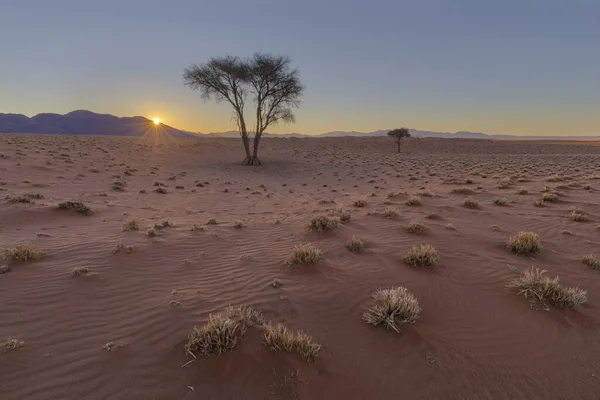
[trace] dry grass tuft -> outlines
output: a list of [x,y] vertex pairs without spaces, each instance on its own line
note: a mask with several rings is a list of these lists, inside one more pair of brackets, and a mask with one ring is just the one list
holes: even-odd
[[441,217],[438,212],[435,212],[428,214],[426,218],[434,220],[440,220],[441,218]]
[[139,230],[139,226],[138,221],[134,218],[133,218],[126,221],[123,226],[123,231],[137,231]]
[[510,236],[507,241],[507,247],[513,252],[519,254],[531,254],[539,252],[541,249],[541,241],[539,237],[536,233],[530,232],[520,232],[514,236]]
[[188,341],[185,346],[185,350],[190,354],[199,354],[204,357],[209,357],[215,355],[219,355],[226,351],[233,349],[245,333],[248,327],[255,325],[264,323],[264,318],[260,312],[250,307],[243,306],[241,307],[229,307],[222,313],[214,314],[210,314],[208,320],[207,324],[200,328],[194,327],[193,331],[188,337]]
[[59,209],[74,209],[76,212],[87,216],[92,215],[93,212],[91,208],[82,202],[80,201],[66,201],[58,204],[57,207]]
[[210,218],[207,222],[206,224],[209,225],[217,225],[217,220],[214,218]]
[[313,342],[311,337],[303,331],[299,330],[295,333],[291,331],[284,325],[280,323],[274,326],[270,323],[264,327],[263,343],[271,350],[277,352],[283,351],[290,352],[294,351],[302,357],[305,361],[310,362],[315,360],[321,348],[321,345]]
[[71,275],[75,277],[75,276],[79,276],[88,274],[90,271],[88,267],[76,267],[71,271]]
[[2,348],[3,352],[8,351],[15,350],[24,347],[25,343],[24,341],[13,338],[8,338],[7,341],[2,344]]
[[234,220],[233,226],[234,228],[239,229],[243,228],[247,225],[242,221],[240,220],[236,220],[235,222]]
[[356,236],[353,235],[347,242],[346,244],[346,248],[351,251],[355,253],[359,252],[364,248],[364,244],[362,240]]
[[161,230],[165,228],[169,228],[174,227],[174,224],[168,220],[165,220],[163,221],[154,225],[154,229],[159,230]]
[[544,192],[542,195],[542,201],[545,202],[553,202],[557,201],[559,196],[554,192],[553,192],[547,191],[549,192]]
[[156,237],[158,234],[155,228],[149,228],[146,232],[147,237],[152,238]]
[[594,269],[600,269],[600,258],[592,254],[588,255],[583,256],[581,261],[586,265]]
[[584,212],[580,209],[576,207],[570,207],[569,210],[570,216],[573,221],[578,222],[582,222],[587,221],[587,217]]
[[416,221],[410,221],[407,227],[407,231],[410,233],[417,234],[422,234],[426,232],[427,228],[423,225]]
[[517,194],[520,195],[527,195],[529,193],[527,189],[521,189],[517,191]]
[[367,206],[366,205],[366,200],[361,199],[354,201],[354,203],[353,203],[355,207],[359,207],[359,208]]
[[577,287],[564,287],[559,282],[559,277],[550,278],[544,274],[546,270],[536,268],[532,267],[521,272],[520,277],[510,282],[507,286],[509,289],[516,290],[518,294],[522,294],[526,298],[530,299],[534,302],[544,305],[549,302],[556,307],[562,308],[565,307],[575,309],[587,302],[587,292]]
[[342,208],[339,208],[336,212],[336,214],[338,217],[341,223],[346,223],[350,221],[351,219],[351,213],[348,211]]
[[383,216],[388,219],[397,219],[399,216],[398,212],[396,210],[389,208],[387,209],[385,209],[383,213]]
[[439,254],[433,246],[429,244],[425,244],[421,245],[416,245],[411,248],[407,253],[403,259],[404,262],[409,265],[415,267],[432,267],[436,265],[439,261]]
[[473,194],[474,192],[473,190],[467,187],[463,187],[461,188],[456,188],[452,190],[452,193],[459,194],[465,194],[463,195]]
[[126,186],[126,182],[122,180],[118,179],[112,183],[111,187],[113,190],[122,191],[124,190]]
[[310,229],[315,230],[313,231],[321,232],[326,230],[330,230],[338,227],[339,221],[335,218],[330,218],[326,216],[317,216],[311,220],[309,225]]
[[493,200],[494,204],[501,206],[505,206],[508,202],[506,198],[494,198]]
[[375,326],[383,325],[387,329],[391,329],[400,333],[399,325],[406,323],[414,323],[419,317],[421,309],[417,298],[404,287],[391,287],[389,288],[379,289],[372,294],[373,299],[377,302],[375,305],[367,309],[363,315],[363,320],[369,324]]
[[312,264],[316,262],[322,258],[323,252],[320,248],[313,244],[309,243],[304,243],[306,244],[294,245],[292,252],[292,257],[291,262],[295,264]]
[[10,267],[7,265],[0,265],[0,275],[5,274],[11,271]]
[[432,197],[435,195],[429,190],[423,190],[419,192],[419,195],[425,197]]
[[407,200],[405,204],[411,206],[416,206],[421,205],[421,200],[419,196],[417,195],[411,195]]
[[161,194],[167,194],[168,192],[168,191],[165,187],[161,186],[159,186],[154,189],[154,192]]
[[18,245],[13,248],[8,248],[4,250],[3,255],[6,260],[13,261],[20,261],[24,262],[31,261],[35,261],[41,259],[45,255],[42,251],[37,251],[33,246],[29,245]]
[[467,208],[474,209],[479,209],[480,207],[479,202],[473,199],[468,198],[463,201],[462,205]]

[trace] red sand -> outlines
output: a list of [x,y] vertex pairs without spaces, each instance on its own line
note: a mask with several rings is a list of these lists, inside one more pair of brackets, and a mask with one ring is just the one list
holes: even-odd
[[[0,178],[2,194],[41,193],[46,197],[30,205],[0,203],[0,242],[3,248],[29,243],[48,253],[40,262],[7,262],[13,271],[0,275],[0,344],[10,337],[25,341],[24,348],[0,352],[0,400],[83,399],[598,399],[600,391],[600,272],[581,264],[581,255],[600,252],[599,203],[600,147],[586,143],[548,143],[474,140],[407,139],[400,155],[394,153],[395,144],[388,138],[264,139],[261,153],[264,167],[238,166],[243,154],[239,140],[217,139],[145,141],[129,138],[110,138],[0,135]],[[275,354],[262,345],[257,331],[250,331],[232,353],[189,363],[183,347],[192,328],[206,322],[208,315],[231,305],[254,305],[270,320],[307,331],[323,347],[316,361],[309,365],[294,354]],[[588,289],[588,303],[578,310],[532,310],[527,300],[503,288],[515,275],[510,267],[524,269],[532,264],[561,276],[562,283]],[[423,308],[420,320],[397,333],[365,324],[360,318],[375,288],[402,284],[417,296]],[[411,244],[430,243],[438,249],[442,261],[434,270],[417,270],[400,261]],[[317,234],[306,230],[310,218],[341,206],[352,212],[352,220],[331,233]],[[522,230],[540,234],[543,251],[534,257],[515,256],[503,247],[508,236]],[[313,241],[326,251],[324,260],[314,267],[286,266],[293,245]],[[55,209],[58,202],[80,198],[96,211],[90,217]],[[560,200],[543,208],[533,207],[543,187],[562,185]],[[465,196],[450,192],[458,186],[470,186],[482,209],[473,211],[459,205]],[[436,194],[415,207],[405,205],[406,197],[425,188]],[[145,229],[168,218],[176,227],[161,230],[157,239],[146,238]],[[343,245],[354,234],[367,244],[362,254],[352,254]],[[430,229],[425,235],[408,234],[405,227],[411,219],[420,221]],[[574,223],[568,215],[570,205],[584,209],[590,221]],[[129,218],[139,219],[140,232],[122,232],[122,224]],[[128,182],[124,192],[111,190],[115,174]],[[111,252],[119,242],[136,247],[132,254]],[[393,207],[400,213],[397,220],[384,219],[379,213]],[[155,180],[168,184],[168,194],[153,193]],[[71,277],[72,269],[89,266],[90,276]],[[497,189],[499,180],[515,177],[509,189]],[[495,197],[507,197],[509,204],[503,207],[492,204]],[[368,199],[365,208],[352,207],[355,199]],[[232,225],[238,219],[246,221],[247,227],[235,230]],[[561,182],[545,182],[553,174],[568,178]],[[269,284],[275,277],[284,284],[276,290]],[[425,218],[431,212],[440,213],[440,221]],[[117,345],[110,352],[102,348],[109,341]],[[208,218],[217,218],[218,225],[205,225]],[[516,195],[518,188],[527,188],[530,194]],[[191,232],[194,223],[205,227]]]

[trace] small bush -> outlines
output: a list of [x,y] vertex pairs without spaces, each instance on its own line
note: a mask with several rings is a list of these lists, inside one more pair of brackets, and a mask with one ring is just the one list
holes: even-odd
[[123,230],[126,231],[138,231],[139,229],[139,225],[137,220],[133,218],[126,221],[123,226]]
[[404,257],[403,261],[407,264],[414,267],[432,267],[436,265],[439,261],[439,255],[433,246],[427,244],[422,245],[416,245],[411,248]]
[[212,218],[208,220],[206,224],[209,225],[217,225],[217,220],[214,218]]
[[291,262],[295,264],[313,264],[323,257],[323,252],[320,248],[313,244],[309,243],[294,246],[292,252],[292,257]]
[[13,248],[8,248],[4,250],[3,255],[6,260],[13,261],[22,261],[20,262],[35,261],[41,259],[44,255],[44,253],[36,250],[33,246],[27,245],[19,245]]
[[410,233],[417,234],[422,234],[426,232],[427,228],[423,225],[416,221],[410,221],[407,227],[407,231]]
[[507,286],[510,289],[517,291],[518,294],[522,294],[526,298],[530,299],[545,306],[546,302],[549,302],[556,307],[562,308],[566,307],[574,309],[587,302],[587,292],[577,287],[563,287],[559,282],[559,277],[551,278],[543,274],[547,271],[543,270],[532,267],[521,272],[520,277],[510,282]]
[[326,216],[319,216],[312,219],[309,225],[310,228],[315,231],[320,232],[333,229],[338,227],[338,220],[334,218],[330,218]]
[[577,208],[578,207],[571,207],[569,210],[570,216],[573,221],[578,222],[583,222],[587,220],[586,216],[582,210]]
[[92,209],[81,201],[66,201],[58,204],[57,207],[59,209],[73,209],[78,213],[88,216],[92,215],[93,213]]
[[468,198],[463,201],[462,205],[467,208],[474,209],[479,209],[480,207],[479,203],[476,200]]
[[210,314],[208,320],[207,324],[200,328],[194,327],[193,331],[188,337],[188,341],[185,346],[186,351],[191,354],[199,354],[204,357],[209,357],[215,355],[219,355],[226,351],[233,349],[250,326],[264,323],[264,319],[261,313],[250,307],[229,307],[225,312],[216,314]]
[[281,324],[274,326],[270,323],[264,327],[263,342],[270,350],[277,352],[283,351],[290,352],[294,351],[302,357],[305,361],[310,362],[315,360],[322,346],[313,342],[311,336],[300,330],[295,333],[291,332],[285,325]]
[[359,199],[354,202],[354,206],[357,207],[365,207],[366,205],[366,200]]
[[362,240],[356,236],[352,236],[347,242],[346,244],[346,248],[351,251],[356,253],[361,251],[364,247],[364,244]]
[[407,200],[405,204],[411,206],[416,206],[421,205],[421,200],[419,196],[417,195],[411,195]]
[[389,208],[385,210],[384,209],[383,215],[385,218],[390,219],[396,219],[400,216],[399,215],[396,210]]
[[340,222],[345,223],[349,222],[351,219],[351,213],[345,209],[339,208],[336,213],[340,221]]
[[520,195],[527,195],[529,193],[527,189],[521,189],[517,191],[517,194]]
[[494,198],[493,203],[500,206],[505,206],[507,203],[508,202],[506,198]]
[[406,323],[414,323],[419,317],[421,309],[417,298],[404,287],[391,287],[389,288],[379,289],[371,295],[376,302],[376,304],[365,311],[363,315],[363,320],[369,324],[375,326],[383,325],[387,329],[391,329],[400,333],[399,325]]
[[146,232],[147,237],[152,238],[156,237],[158,234],[155,228],[149,228]]
[[126,182],[122,180],[116,180],[112,183],[111,188],[114,190],[120,191],[124,190],[126,186]]
[[13,338],[8,338],[7,341],[2,344],[2,348],[3,352],[14,350],[21,348],[25,345],[24,341]]
[[452,190],[452,193],[459,194],[465,194],[463,195],[473,194],[474,192],[473,190],[467,187],[463,187],[461,188],[456,188]]
[[546,192],[542,194],[542,201],[545,202],[554,202],[558,200],[558,196],[556,193],[552,192]]
[[507,241],[507,247],[513,252],[519,254],[531,254],[539,252],[541,249],[541,242],[539,237],[536,233],[530,232],[519,232],[517,235],[509,237]]
[[583,256],[581,261],[586,265],[594,269],[600,269],[600,258],[592,254],[588,255]]
[[71,271],[71,275],[74,276],[79,276],[88,274],[90,271],[88,267],[76,267]]
[[235,220],[233,224],[233,227],[237,229],[240,229],[246,226],[246,225],[243,221],[239,220]]

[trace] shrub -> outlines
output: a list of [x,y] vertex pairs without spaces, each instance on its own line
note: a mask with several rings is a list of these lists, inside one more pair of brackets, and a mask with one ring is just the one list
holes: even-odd
[[137,220],[133,218],[126,221],[123,226],[123,230],[126,231],[138,231],[139,229],[139,225]]
[[111,187],[113,190],[122,191],[126,186],[126,182],[122,180],[116,180],[112,183]]
[[294,351],[302,357],[305,361],[310,362],[315,360],[321,348],[321,345],[313,342],[311,336],[300,330],[295,333],[291,331],[283,324],[278,324],[274,326],[270,323],[264,327],[263,342],[270,350],[277,352],[283,351],[290,352]]
[[313,264],[323,257],[323,252],[320,248],[313,244],[309,243],[304,243],[306,244],[294,245],[292,252],[292,257],[291,262],[295,264]]
[[357,207],[365,207],[366,205],[366,200],[359,199],[354,202],[354,206]]
[[207,324],[200,328],[194,327],[193,331],[188,337],[188,341],[185,346],[186,351],[191,354],[200,354],[201,356],[208,357],[215,355],[219,355],[226,351],[233,349],[250,326],[264,323],[264,319],[261,313],[250,307],[228,307],[225,312],[216,314],[210,314],[208,320]]
[[582,263],[594,269],[600,269],[600,258],[592,254],[588,255],[586,255],[582,257]]
[[407,200],[405,204],[411,206],[416,206],[421,205],[421,200],[419,196],[417,195],[411,195]]
[[347,242],[346,244],[346,248],[351,251],[356,253],[361,251],[364,247],[364,244],[362,240],[356,236],[352,236]]
[[410,233],[419,234],[426,232],[427,228],[423,225],[416,221],[410,221],[407,227],[407,231]]
[[572,220],[576,222],[582,222],[587,220],[586,216],[582,210],[577,208],[578,207],[571,207],[569,210],[570,215]]
[[564,287],[559,282],[559,277],[551,278],[543,274],[547,271],[543,270],[532,267],[521,272],[520,277],[510,282],[507,286],[510,289],[517,291],[518,294],[522,294],[526,298],[530,299],[545,306],[546,302],[549,302],[556,307],[562,308],[566,307],[574,309],[587,302],[587,292],[577,287]]
[[44,253],[36,250],[33,246],[27,245],[19,245],[13,248],[8,248],[4,250],[3,255],[6,260],[27,262],[28,261],[35,261],[41,259],[44,255]]
[[92,215],[93,212],[91,208],[82,202],[80,201],[66,201],[58,204],[57,207],[59,209],[74,209],[76,212],[87,216]]
[[433,246],[427,244],[422,245],[416,245],[411,248],[404,257],[403,261],[407,264],[414,267],[432,267],[436,265],[439,261],[439,255]]
[[474,209],[478,209],[480,208],[479,204],[476,200],[468,198],[463,201],[462,205],[467,208]]
[[338,227],[338,220],[334,218],[330,218],[326,216],[320,216],[313,218],[310,222],[309,226],[313,231],[321,232],[326,230],[330,230]]
[[558,196],[556,193],[552,192],[544,192],[542,195],[542,201],[547,202],[554,202],[558,200]]
[[363,315],[363,320],[369,324],[375,326],[383,325],[387,329],[391,329],[400,333],[399,325],[406,323],[414,323],[419,317],[421,309],[417,298],[404,287],[391,287],[389,288],[379,289],[371,295],[376,302],[376,304],[365,311]]
[[539,252],[541,249],[541,242],[539,237],[536,233],[530,232],[519,232],[517,235],[509,237],[507,241],[507,247],[513,252],[519,254],[531,254]]

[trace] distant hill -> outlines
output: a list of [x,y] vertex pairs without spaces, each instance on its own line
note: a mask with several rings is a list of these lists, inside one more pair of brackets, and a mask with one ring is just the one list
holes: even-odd
[[[141,116],[133,117],[119,117],[108,114],[100,114],[85,110],[77,110],[63,115],[59,114],[47,113],[38,114],[30,118],[21,114],[10,114],[0,113],[0,133],[49,134],[88,135],[112,135],[137,137],[152,133],[156,128],[162,134],[178,138],[193,137],[225,137],[238,138],[240,134],[236,131],[218,132],[205,134],[200,132],[194,133],[178,129],[162,124],[157,128],[151,120]],[[502,135],[490,135],[478,132],[461,131],[452,133],[425,131],[410,129],[411,136],[416,137],[460,138],[483,139],[544,140],[577,140],[600,141],[600,136],[524,136]],[[369,132],[345,131],[336,131],[317,134],[308,134],[294,133],[278,134],[264,133],[265,137],[345,137],[349,136],[366,137],[386,136],[389,129]]]
[[162,124],[157,128],[151,120],[144,117],[119,117],[108,114],[99,114],[85,110],[77,110],[63,115],[51,113],[38,114],[30,118],[20,114],[8,114],[0,113],[0,133],[48,134],[85,135],[98,135],[141,136],[152,133],[156,129],[162,134],[174,137],[193,137],[197,135]]

